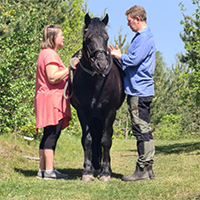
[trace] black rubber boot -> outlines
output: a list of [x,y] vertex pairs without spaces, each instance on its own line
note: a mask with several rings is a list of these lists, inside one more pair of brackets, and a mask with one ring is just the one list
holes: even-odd
[[155,175],[152,169],[152,164],[149,164],[147,167],[147,169],[149,176],[150,179],[155,179]]
[[122,181],[139,181],[148,180],[149,178],[149,174],[147,170],[147,167],[141,168],[137,165],[139,164],[136,165],[136,169],[135,171],[132,175],[128,176],[124,176],[122,177]]

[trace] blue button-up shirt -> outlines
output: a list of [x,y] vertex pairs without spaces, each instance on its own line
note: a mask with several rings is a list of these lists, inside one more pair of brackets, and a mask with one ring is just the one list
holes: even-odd
[[143,29],[137,33],[136,34],[132,40],[129,48],[127,52],[127,54],[122,54],[121,57],[121,62],[123,66],[122,70],[123,69],[126,75],[124,78],[124,89],[126,94],[133,96],[137,96],[141,97],[148,96],[153,96],[154,94],[154,85],[153,76],[155,68],[155,52],[156,54],[154,39],[152,34],[149,28],[148,27]]

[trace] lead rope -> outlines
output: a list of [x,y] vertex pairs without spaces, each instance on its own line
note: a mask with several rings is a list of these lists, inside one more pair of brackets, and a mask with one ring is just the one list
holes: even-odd
[[63,93],[64,98],[68,100],[69,99],[72,97],[73,93],[72,91],[71,93],[67,98],[66,93],[67,89],[69,85],[69,82],[70,80],[72,85],[73,81],[73,70],[77,69],[73,66],[73,64],[74,60],[78,58],[80,61],[80,59],[82,56],[82,52],[80,49],[79,52],[78,57],[75,57],[71,58],[69,62],[70,66],[69,73],[69,77],[66,81],[66,82]]

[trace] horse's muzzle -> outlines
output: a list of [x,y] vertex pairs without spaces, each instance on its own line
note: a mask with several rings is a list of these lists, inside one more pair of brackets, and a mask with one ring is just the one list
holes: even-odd
[[102,74],[106,72],[109,66],[108,55],[106,55],[103,53],[99,53],[98,56],[97,56],[92,64],[93,69],[97,72],[97,73]]

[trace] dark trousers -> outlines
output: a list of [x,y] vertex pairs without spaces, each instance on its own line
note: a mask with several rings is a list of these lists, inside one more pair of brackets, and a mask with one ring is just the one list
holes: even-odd
[[59,138],[61,131],[62,121],[61,119],[57,125],[55,125],[44,127],[43,135],[39,148],[42,149],[50,149],[55,151],[56,146],[58,138]]
[[150,122],[150,105],[152,101],[153,97],[154,96],[144,97],[139,97],[127,95],[127,101],[128,109],[130,113],[132,125],[132,131],[137,140],[137,148],[139,157],[137,161],[137,162],[141,168],[143,168],[149,164],[154,162],[155,147],[154,144],[153,136],[151,131]]

